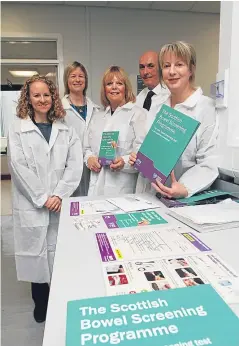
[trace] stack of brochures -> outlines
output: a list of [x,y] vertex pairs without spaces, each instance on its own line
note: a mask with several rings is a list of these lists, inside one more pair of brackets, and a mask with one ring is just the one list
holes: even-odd
[[239,227],[239,204],[231,200],[226,203],[225,202],[216,204],[212,204],[191,206],[186,206],[182,208],[172,208],[168,210],[168,214],[170,215],[200,232],[216,231],[230,228],[234,228]]
[[233,200],[237,201],[237,197],[227,192],[222,191],[218,190],[208,190],[201,192],[190,197],[177,199],[168,199],[163,197],[159,194],[156,194],[156,198],[157,196],[163,204],[170,208],[178,207],[182,207],[192,205],[214,204],[221,202],[229,198]]

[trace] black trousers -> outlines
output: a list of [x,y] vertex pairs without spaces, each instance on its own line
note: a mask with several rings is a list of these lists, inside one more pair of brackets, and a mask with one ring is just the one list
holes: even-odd
[[49,287],[48,283],[41,283],[43,284],[37,283],[31,283],[32,298],[36,306],[37,305],[43,306],[47,307],[49,295]]

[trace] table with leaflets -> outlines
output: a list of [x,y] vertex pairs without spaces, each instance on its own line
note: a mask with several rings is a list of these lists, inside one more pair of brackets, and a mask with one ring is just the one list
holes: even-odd
[[[135,211],[125,213],[112,203],[112,207],[107,214],[103,216],[97,213],[103,209],[101,197],[95,199],[90,203],[81,208],[81,204],[91,200],[87,197],[82,198],[76,197],[64,200],[61,213],[49,301],[43,342],[43,346],[65,346],[67,302],[73,300],[124,294],[129,293],[140,293],[146,290],[158,290],[188,286],[204,283],[209,283],[218,288],[217,292],[221,295],[235,313],[239,316],[239,289],[232,292],[229,282],[235,280],[235,286],[238,282],[235,273],[239,273],[239,257],[238,253],[239,235],[239,230],[235,228],[201,234],[165,213],[168,209],[154,196],[145,194],[140,196],[146,200],[150,201],[154,207],[142,213]],[[220,288],[216,280],[216,276],[220,277]],[[230,275],[230,280],[224,275],[223,271]],[[174,255],[178,252],[180,256]]]

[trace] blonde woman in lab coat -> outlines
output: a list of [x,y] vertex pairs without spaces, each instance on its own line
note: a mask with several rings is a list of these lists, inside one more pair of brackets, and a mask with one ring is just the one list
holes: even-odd
[[[128,77],[123,69],[117,66],[111,66],[104,74],[101,86],[101,102],[104,107],[104,111],[94,113],[92,117],[91,122],[85,136],[84,145],[84,161],[91,172],[90,183],[88,195],[92,196],[105,195],[116,195],[127,193],[134,193],[138,174],[128,163],[130,152],[138,150],[146,134],[146,125],[147,111],[143,109],[135,104],[136,99],[132,91],[132,87]],[[98,160],[101,140],[103,131],[119,131],[119,137],[116,150],[117,156],[113,162],[109,167],[101,167]]]
[[45,321],[49,291],[49,286],[53,265],[62,198],[70,196],[79,184],[83,168],[82,144],[74,129],[67,126],[64,120],[65,113],[58,95],[55,85],[46,77],[37,75],[26,81],[22,89],[17,109],[17,117],[9,129],[8,144],[9,163],[12,181],[13,203],[13,221],[17,280],[31,282],[32,297],[35,304],[34,315],[36,322],[41,322]]
[[[98,111],[100,107],[93,103],[91,99],[86,96],[88,85],[88,75],[85,67],[79,62],[76,61],[71,64],[67,66],[64,72],[64,79],[65,95],[62,100],[63,107],[66,111],[66,115],[65,119],[68,125],[72,126],[76,131],[77,135],[79,136],[83,143],[84,132],[88,127],[93,113]],[[86,196],[88,192],[90,174],[90,170],[84,165],[82,177],[80,184],[77,189],[72,196]]]
[[[196,193],[204,190],[210,187],[218,175],[217,160],[217,148],[218,126],[217,117],[213,100],[203,95],[202,88],[194,86],[196,63],[196,53],[194,49],[190,44],[180,41],[173,43],[164,45],[161,49],[159,54],[160,78],[168,88],[171,94],[165,98],[161,105],[150,110],[149,115],[148,129],[151,126],[163,103],[197,120],[201,123],[196,133],[193,137],[176,166],[170,177],[164,185],[159,181],[151,186],[155,189],[151,189],[150,183],[140,174],[137,184],[137,192],[142,192],[152,190],[159,192],[163,197],[172,198],[189,197]],[[137,155],[133,152],[129,159],[132,166],[136,160]],[[167,160],[167,152],[162,159]]]

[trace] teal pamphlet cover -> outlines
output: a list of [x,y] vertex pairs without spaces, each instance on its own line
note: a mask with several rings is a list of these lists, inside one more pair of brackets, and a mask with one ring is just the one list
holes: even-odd
[[160,216],[156,211],[145,211],[143,212],[137,212],[118,214],[105,215],[104,214],[103,219],[105,223],[109,229],[121,228],[130,227],[141,226],[150,225],[165,224],[168,222]]
[[214,204],[219,202],[227,198],[235,199],[237,198],[226,192],[218,190],[207,190],[202,192],[201,192],[190,197],[178,199],[169,199],[162,197],[160,199],[166,206],[171,207],[180,207],[193,205],[204,204]]
[[164,184],[177,162],[186,148],[188,144],[201,123],[194,119],[166,105],[163,105],[157,115],[137,154],[137,159],[134,165],[134,167],[153,183],[157,178]]
[[239,346],[239,319],[209,284],[198,286],[161,291],[156,291],[144,293],[94,298],[68,302],[67,309],[66,334],[66,346],[108,346],[112,345],[133,346],[199,346],[203,345],[222,346]]
[[118,139],[119,135],[119,131],[108,131],[102,133],[102,137],[101,142],[99,156],[99,162],[102,166],[109,165],[111,164],[116,157],[116,152]]

